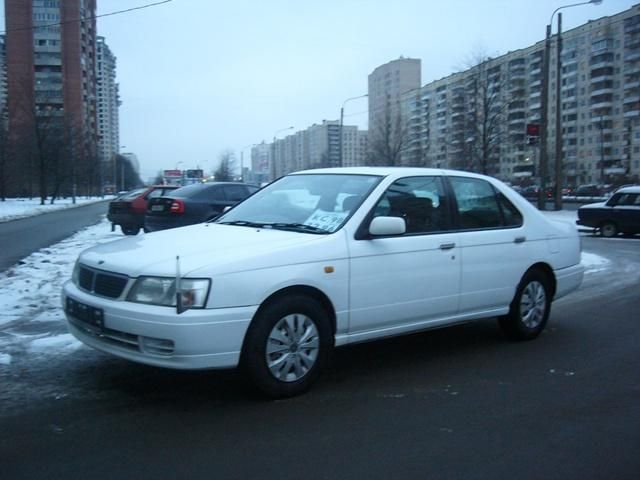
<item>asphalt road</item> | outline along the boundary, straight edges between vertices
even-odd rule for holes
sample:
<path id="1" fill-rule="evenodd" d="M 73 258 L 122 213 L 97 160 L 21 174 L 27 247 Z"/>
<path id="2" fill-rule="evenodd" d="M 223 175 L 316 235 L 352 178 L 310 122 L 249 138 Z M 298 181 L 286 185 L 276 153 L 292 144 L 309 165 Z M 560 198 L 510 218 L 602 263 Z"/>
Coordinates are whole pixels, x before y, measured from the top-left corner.
<path id="1" fill-rule="evenodd" d="M 2 247 L 2 255 L 0 255 L 0 272 L 4 271 L 22 259 L 35 251 L 63 240 L 84 227 L 97 223 L 107 211 L 109 201 L 105 201 L 77 207 L 59 210 L 44 214 L 17 220 L 0 223 L 0 243 Z"/>
<path id="2" fill-rule="evenodd" d="M 251 479 L 255 478 L 330 479 L 634 479 L 640 478 L 640 306 L 640 239 L 606 239 L 584 236 L 583 250 L 609 258 L 612 268 L 589 274 L 580 290 L 554 304 L 548 329 L 534 342 L 510 343 L 491 320 L 336 350 L 329 370 L 307 395 L 271 403 L 255 398 L 235 372 L 176 372 L 137 365 L 85 348 L 68 355 L 38 360 L 25 351 L 0 378 L 0 479 Z"/>

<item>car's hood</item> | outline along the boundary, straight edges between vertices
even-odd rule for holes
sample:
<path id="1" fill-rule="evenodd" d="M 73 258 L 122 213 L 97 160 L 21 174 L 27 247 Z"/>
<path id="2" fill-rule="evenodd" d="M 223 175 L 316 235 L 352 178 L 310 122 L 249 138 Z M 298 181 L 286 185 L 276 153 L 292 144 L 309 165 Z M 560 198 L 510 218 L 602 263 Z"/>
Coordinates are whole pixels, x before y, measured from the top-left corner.
<path id="1" fill-rule="evenodd" d="M 270 266 L 296 262 L 306 254 L 306 261 L 316 260 L 308 248 L 310 244 L 327 242 L 332 235 L 318 235 L 287 231 L 205 223 L 126 238 L 93 247 L 83 252 L 80 257 L 83 264 L 100 269 L 121 273 L 133 277 L 144 275 L 175 276 L 178 255 L 181 275 L 193 274 L 198 270 L 214 269 L 219 273 L 226 273 L 243 270 L 247 268 L 265 268 Z M 315 250 L 320 257 L 326 257 L 320 248 Z"/>
<path id="2" fill-rule="evenodd" d="M 586 204 L 579 207 L 580 209 L 593 208 L 601 208 L 606 206 L 606 202 L 604 201 L 600 202 L 598 202 L 594 203 Z"/>

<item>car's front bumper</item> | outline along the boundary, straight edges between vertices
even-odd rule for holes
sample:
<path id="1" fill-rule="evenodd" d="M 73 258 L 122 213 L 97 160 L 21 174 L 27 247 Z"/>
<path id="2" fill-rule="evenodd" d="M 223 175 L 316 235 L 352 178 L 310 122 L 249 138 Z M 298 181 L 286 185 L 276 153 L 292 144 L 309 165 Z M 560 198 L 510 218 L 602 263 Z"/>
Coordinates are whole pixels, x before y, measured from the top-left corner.
<path id="1" fill-rule="evenodd" d="M 178 315 L 175 308 L 147 305 L 99 297 L 82 291 L 69 281 L 63 287 L 62 304 L 64 308 L 69 297 L 85 305 L 99 309 L 103 312 L 103 328 L 91 326 L 72 315 L 66 314 L 69 331 L 82 342 L 99 350 L 136 362 L 162 367 L 182 369 L 229 368 L 237 367 L 246 330 L 257 309 L 257 306 L 217 309 L 193 309 Z"/>

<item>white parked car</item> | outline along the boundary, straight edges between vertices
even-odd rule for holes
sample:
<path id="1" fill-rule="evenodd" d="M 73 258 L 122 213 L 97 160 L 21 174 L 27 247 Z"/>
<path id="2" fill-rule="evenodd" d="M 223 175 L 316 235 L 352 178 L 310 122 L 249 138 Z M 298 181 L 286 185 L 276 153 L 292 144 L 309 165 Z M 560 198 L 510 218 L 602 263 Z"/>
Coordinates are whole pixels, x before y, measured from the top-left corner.
<path id="1" fill-rule="evenodd" d="M 496 179 L 464 172 L 434 169 L 357 167 L 302 171 L 273 182 L 214 221 L 113 242 L 88 249 L 79 256 L 72 279 L 64 285 L 63 302 L 71 333 L 87 345 L 130 360 L 156 366 L 183 369 L 230 368 L 242 365 L 262 392 L 274 397 L 294 395 L 306 390 L 317 378 L 333 347 L 495 316 L 508 337 L 525 340 L 535 338 L 546 326 L 552 301 L 579 287 L 583 276 L 578 235 L 574 225 L 548 220 L 521 196 Z"/>

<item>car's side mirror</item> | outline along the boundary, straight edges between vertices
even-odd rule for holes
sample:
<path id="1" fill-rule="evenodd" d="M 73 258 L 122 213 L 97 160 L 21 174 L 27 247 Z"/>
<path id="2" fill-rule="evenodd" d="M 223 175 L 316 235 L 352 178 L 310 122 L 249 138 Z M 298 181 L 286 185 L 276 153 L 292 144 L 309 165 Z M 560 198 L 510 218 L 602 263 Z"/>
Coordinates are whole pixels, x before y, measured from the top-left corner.
<path id="1" fill-rule="evenodd" d="M 223 209 L 222 213 L 226 213 L 228 211 L 233 207 L 230 206 L 225 206 Z"/>
<path id="2" fill-rule="evenodd" d="M 369 226 L 369 234 L 373 236 L 403 235 L 406 231 L 406 224 L 404 219 L 399 217 L 381 216 L 373 218 Z"/>

